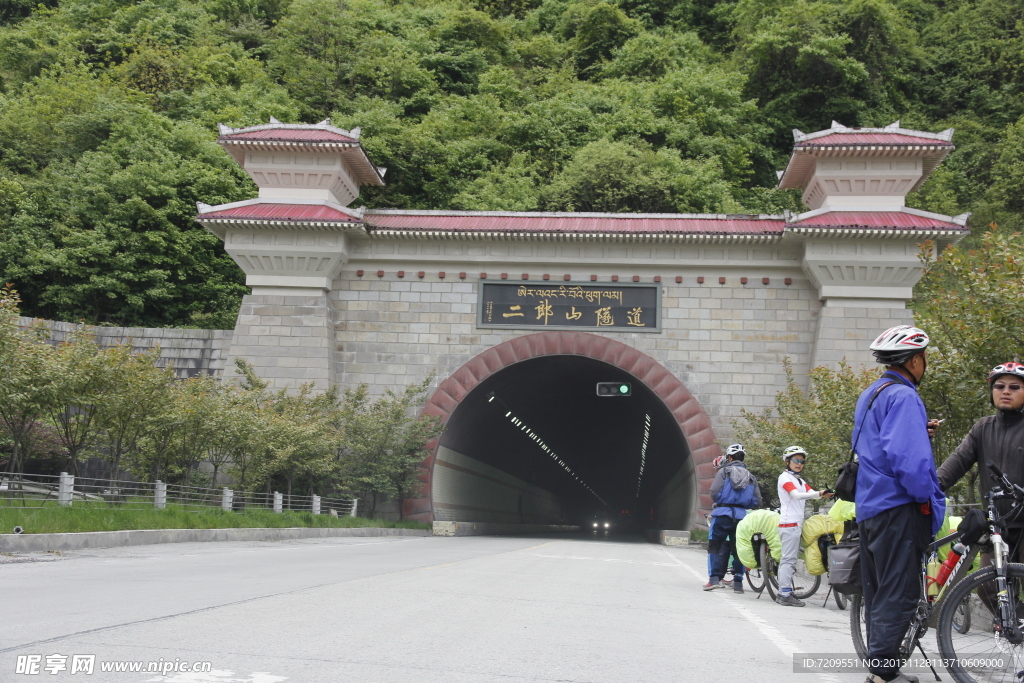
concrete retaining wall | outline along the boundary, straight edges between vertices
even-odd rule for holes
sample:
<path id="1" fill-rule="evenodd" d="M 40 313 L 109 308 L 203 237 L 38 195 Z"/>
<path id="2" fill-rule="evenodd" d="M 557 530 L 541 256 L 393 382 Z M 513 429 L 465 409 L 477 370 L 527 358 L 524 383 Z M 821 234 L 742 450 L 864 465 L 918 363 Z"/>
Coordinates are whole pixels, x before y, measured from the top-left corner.
<path id="1" fill-rule="evenodd" d="M 438 536 L 508 535 L 517 534 L 576 532 L 580 531 L 580 526 L 558 525 L 523 524 L 512 524 L 477 522 L 434 521 L 433 526 L 433 535 Z"/>
<path id="2" fill-rule="evenodd" d="M 0 534 L 0 552 L 35 552 L 53 550 L 59 551 L 185 542 L 240 541 L 275 541 L 314 538 L 399 536 L 430 536 L 430 530 L 381 528 L 231 528 L 227 529 L 173 529 L 41 534 Z"/>
<path id="3" fill-rule="evenodd" d="M 144 352 L 156 346 L 160 347 L 160 365 L 172 364 L 178 377 L 190 377 L 203 373 L 219 376 L 224 370 L 233 334 L 231 330 L 177 329 L 121 327 L 92 327 L 93 332 L 99 345 L 106 348 L 131 341 L 135 352 Z M 64 342 L 73 334 L 85 326 L 79 324 L 56 321 L 42 321 L 51 333 L 51 339 L 57 342 Z M 18 322 L 23 327 L 28 327 L 39 321 L 23 317 Z"/>

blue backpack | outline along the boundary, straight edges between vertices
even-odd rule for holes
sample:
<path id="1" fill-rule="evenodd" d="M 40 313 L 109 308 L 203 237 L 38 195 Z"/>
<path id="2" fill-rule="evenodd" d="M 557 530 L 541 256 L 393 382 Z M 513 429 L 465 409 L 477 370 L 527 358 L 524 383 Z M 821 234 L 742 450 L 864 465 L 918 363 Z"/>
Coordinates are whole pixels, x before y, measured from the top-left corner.
<path id="1" fill-rule="evenodd" d="M 735 466 L 727 466 L 723 471 L 724 485 L 715 501 L 715 506 L 732 507 L 737 507 L 745 509 L 753 509 L 756 504 L 756 490 L 757 484 L 755 478 L 745 468 L 741 469 L 747 476 L 748 483 L 742 488 L 738 489 L 734 488 L 731 469 Z"/>

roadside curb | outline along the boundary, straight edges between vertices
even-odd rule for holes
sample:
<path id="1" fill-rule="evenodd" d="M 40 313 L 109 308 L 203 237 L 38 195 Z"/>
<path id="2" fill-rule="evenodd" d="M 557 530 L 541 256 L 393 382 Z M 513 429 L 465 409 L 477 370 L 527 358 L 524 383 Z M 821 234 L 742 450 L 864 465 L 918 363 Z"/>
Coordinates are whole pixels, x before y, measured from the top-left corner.
<path id="1" fill-rule="evenodd" d="M 301 528 L 246 528 L 128 530 L 120 531 L 38 534 L 0 534 L 0 552 L 22 552 L 57 551 L 131 546 L 167 543 L 233 541 L 273 541 L 318 538 L 353 537 L 412 536 L 431 536 L 431 530 L 365 527 L 347 528 Z"/>
<path id="2" fill-rule="evenodd" d="M 517 524 L 506 523 L 472 522 L 434 521 L 432 532 L 434 536 L 508 535 L 523 534 L 573 532 L 581 531 L 579 526 L 567 525 Z"/>
<path id="3" fill-rule="evenodd" d="M 650 529 L 646 531 L 647 539 L 652 542 L 667 546 L 673 546 L 677 547 L 695 544 L 691 539 L 691 535 L 690 531 L 678 530 Z"/>

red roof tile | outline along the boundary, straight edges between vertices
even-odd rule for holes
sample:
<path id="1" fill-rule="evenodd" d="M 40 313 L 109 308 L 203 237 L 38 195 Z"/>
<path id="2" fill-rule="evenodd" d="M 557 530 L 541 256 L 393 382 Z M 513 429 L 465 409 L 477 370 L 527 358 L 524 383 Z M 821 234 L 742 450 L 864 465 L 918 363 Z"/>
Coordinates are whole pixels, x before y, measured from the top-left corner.
<path id="1" fill-rule="evenodd" d="M 742 217 L 709 218 L 631 217 L 628 213 L 617 216 L 590 216 L 514 215 L 433 215 L 411 214 L 378 214 L 368 211 L 364 216 L 368 229 L 388 229 L 457 232 L 585 233 L 603 233 L 664 234 L 668 233 L 699 234 L 781 234 L 784 226 L 782 219 L 762 219 Z"/>
<path id="2" fill-rule="evenodd" d="M 239 139 L 269 141 L 298 142 L 358 142 L 356 139 L 330 131 L 319 129 L 294 129 L 277 128 L 221 135 L 221 139 Z"/>
<path id="3" fill-rule="evenodd" d="M 948 141 L 912 136 L 896 133 L 833 133 L 817 138 L 797 143 L 796 148 L 818 146 L 851 145 L 934 145 L 952 147 L 952 143 Z"/>
<path id="4" fill-rule="evenodd" d="M 841 211 L 826 213 L 788 224 L 793 227 L 867 228 L 881 228 L 946 229 L 967 230 L 964 226 L 950 222 L 899 211 L 880 212 L 876 211 L 852 212 Z"/>
<path id="5" fill-rule="evenodd" d="M 320 205 L 265 203 L 260 203 L 204 213 L 198 216 L 199 220 L 216 219 L 298 221 L 332 222 L 345 222 L 360 223 L 360 219 L 328 206 Z"/>

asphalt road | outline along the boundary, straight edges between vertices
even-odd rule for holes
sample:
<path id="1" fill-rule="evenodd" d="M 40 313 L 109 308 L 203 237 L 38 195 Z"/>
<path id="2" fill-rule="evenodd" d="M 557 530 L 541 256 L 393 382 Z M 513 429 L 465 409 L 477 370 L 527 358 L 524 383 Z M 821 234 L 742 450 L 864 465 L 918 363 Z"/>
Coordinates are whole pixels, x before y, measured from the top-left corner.
<path id="1" fill-rule="evenodd" d="M 343 538 L 286 542 L 175 544 L 4 558 L 0 565 L 0 681 L 159 681 L 164 683 L 460 682 L 498 681 L 637 682 L 797 681 L 834 683 L 863 682 L 864 673 L 793 674 L 794 652 L 852 654 L 847 617 L 831 600 L 823 609 L 824 590 L 803 608 L 783 608 L 750 592 L 740 596 L 729 590 L 704 591 L 706 554 L 697 548 L 668 548 L 631 539 L 570 537 Z M 209 673 L 102 673 L 101 666 L 117 662 L 176 662 L 210 662 Z M 73 655 L 95 655 L 93 674 L 71 672 Z M 31 665 L 26 656 L 41 655 L 39 674 L 17 673 L 20 654 L 23 668 Z M 47 673 L 47 655 L 63 656 L 66 670 Z"/>

